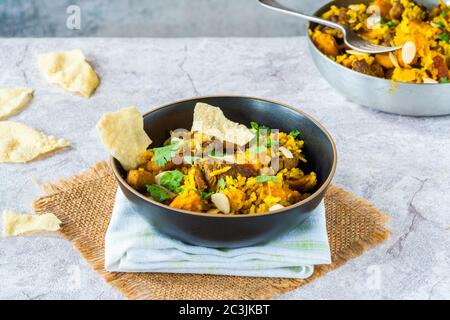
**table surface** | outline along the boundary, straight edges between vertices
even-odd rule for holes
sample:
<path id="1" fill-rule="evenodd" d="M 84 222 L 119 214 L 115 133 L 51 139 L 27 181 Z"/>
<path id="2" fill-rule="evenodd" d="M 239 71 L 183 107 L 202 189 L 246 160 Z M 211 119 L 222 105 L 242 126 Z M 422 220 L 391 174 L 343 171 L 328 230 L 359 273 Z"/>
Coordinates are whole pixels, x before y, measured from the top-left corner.
<path id="1" fill-rule="evenodd" d="M 108 157 L 93 127 L 103 113 L 134 104 L 143 112 L 170 101 L 201 95 L 227 93 L 257 96 L 281 101 L 301 109 L 314 116 L 330 131 L 337 145 L 339 160 L 334 182 L 359 196 L 368 200 L 392 218 L 388 225 L 393 234 L 389 240 L 308 285 L 278 297 L 282 299 L 329 299 L 450 298 L 449 249 L 450 209 L 450 117 L 414 118 L 385 114 L 358 106 L 340 95 L 323 80 L 309 57 L 304 38 L 209 38 L 153 39 L 82 38 L 44 39 L 0 39 L 0 87 L 27 86 L 36 90 L 31 105 L 11 120 L 23 122 L 50 135 L 70 140 L 72 148 L 47 158 L 26 164 L 2 164 L 0 172 L 0 208 L 32 213 L 32 202 L 42 194 L 34 180 L 44 183 L 71 176 Z M 122 299 L 121 294 L 104 282 L 80 256 L 70 243 L 60 237 L 0 238 L 0 299 Z M 76 96 L 44 81 L 37 67 L 36 54 L 45 52 L 81 48 L 103 81 L 90 100 Z"/>

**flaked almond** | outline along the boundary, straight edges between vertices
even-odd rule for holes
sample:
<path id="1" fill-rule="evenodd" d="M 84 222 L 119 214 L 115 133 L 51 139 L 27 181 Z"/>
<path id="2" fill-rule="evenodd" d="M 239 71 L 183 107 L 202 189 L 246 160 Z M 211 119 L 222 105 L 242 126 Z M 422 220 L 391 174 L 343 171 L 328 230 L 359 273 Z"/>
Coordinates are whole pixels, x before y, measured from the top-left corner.
<path id="1" fill-rule="evenodd" d="M 294 158 L 294 157 L 291 151 L 284 147 L 279 147 L 279 151 L 287 158 Z"/>
<path id="2" fill-rule="evenodd" d="M 222 212 L 226 214 L 230 213 L 230 203 L 228 197 L 224 194 L 220 192 L 218 193 L 216 193 L 211 196 L 211 200 L 216 207 Z"/>
<path id="3" fill-rule="evenodd" d="M 164 171 L 162 172 L 161 172 L 155 176 L 155 180 L 156 184 L 160 185 L 161 178 L 166 172 Z"/>
<path id="4" fill-rule="evenodd" d="M 352 4 L 348 6 L 349 9 L 357 12 L 360 11 L 360 6 L 359 6 L 355 4 Z"/>
<path id="5" fill-rule="evenodd" d="M 380 15 L 380 7 L 377 5 L 373 4 L 373 5 L 368 6 L 366 10 L 366 13 L 371 14 L 375 14 Z"/>
<path id="6" fill-rule="evenodd" d="M 389 52 L 389 57 L 391 61 L 395 68 L 400 68 L 400 67 L 397 57 L 391 52 Z"/>
<path id="7" fill-rule="evenodd" d="M 349 49 L 350 50 L 346 50 L 347 55 L 348 54 L 355 55 L 368 56 L 369 54 L 355 50 Z"/>
<path id="8" fill-rule="evenodd" d="M 409 65 L 410 64 L 414 61 L 416 54 L 416 47 L 415 43 L 411 41 L 407 41 L 403 46 L 401 54 L 402 60 L 405 64 Z"/>
<path id="9" fill-rule="evenodd" d="M 280 204 L 276 204 L 269 208 L 269 211 L 275 211 L 281 209 L 285 208 L 284 207 L 284 206 Z"/>
<path id="10" fill-rule="evenodd" d="M 439 82 L 433 79 L 429 78 L 423 78 L 423 83 L 431 84 L 435 84 L 439 83 Z"/>

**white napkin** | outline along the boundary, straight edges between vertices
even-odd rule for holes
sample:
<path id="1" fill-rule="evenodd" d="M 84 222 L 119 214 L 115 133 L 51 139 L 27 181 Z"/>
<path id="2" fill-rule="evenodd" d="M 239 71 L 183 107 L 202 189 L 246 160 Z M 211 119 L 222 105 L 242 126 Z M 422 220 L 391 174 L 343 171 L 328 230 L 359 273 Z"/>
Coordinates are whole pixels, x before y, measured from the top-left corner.
<path id="1" fill-rule="evenodd" d="M 306 278 L 313 274 L 315 264 L 330 264 L 331 260 L 325 220 L 325 209 L 323 203 L 318 206 L 313 214 L 302 224 L 290 232 L 268 243 L 250 247 L 231 249 L 218 249 L 195 246 L 178 241 L 158 232 L 155 228 L 137 213 L 138 208 L 126 199 L 122 192 L 118 189 L 111 220 L 105 238 L 105 267 L 107 271 L 120 272 L 150 272 L 206 274 L 290 278 Z"/>

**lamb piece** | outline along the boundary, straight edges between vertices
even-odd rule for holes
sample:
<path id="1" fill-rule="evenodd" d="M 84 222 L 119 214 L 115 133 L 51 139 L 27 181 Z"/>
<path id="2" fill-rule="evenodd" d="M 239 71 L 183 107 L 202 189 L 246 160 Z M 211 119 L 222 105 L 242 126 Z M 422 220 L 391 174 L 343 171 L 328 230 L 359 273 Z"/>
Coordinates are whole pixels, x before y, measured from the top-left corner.
<path id="1" fill-rule="evenodd" d="M 382 66 L 375 62 L 370 65 L 364 60 L 356 60 L 352 65 L 352 69 L 359 72 L 369 75 L 380 77 L 384 77 L 384 72 Z"/>
<path id="2" fill-rule="evenodd" d="M 128 184 L 135 189 L 139 191 L 145 191 L 146 185 L 149 184 L 154 184 L 155 182 L 155 176 L 151 173 L 145 170 L 141 169 L 133 169 L 128 172 L 127 177 L 126 179 Z"/>
<path id="3" fill-rule="evenodd" d="M 197 189 L 202 191 L 206 189 L 207 187 L 207 185 L 204 179 L 203 173 L 196 165 L 195 167 L 194 178 Z"/>
<path id="4" fill-rule="evenodd" d="M 312 190 L 316 185 L 316 180 L 311 178 L 310 174 L 305 176 L 301 177 L 298 179 L 290 179 L 286 180 L 286 182 L 289 186 L 290 189 L 299 191 L 304 192 Z"/>
<path id="5" fill-rule="evenodd" d="M 386 36 L 382 43 L 382 45 L 387 46 L 391 46 L 392 44 L 393 39 L 394 41 L 395 35 L 393 32 L 388 32 Z"/>
<path id="6" fill-rule="evenodd" d="M 339 23 L 339 17 L 338 15 L 334 15 L 332 16 L 331 16 L 329 20 L 334 23 Z"/>
<path id="7" fill-rule="evenodd" d="M 399 22 L 402 18 L 402 15 L 405 9 L 400 0 L 397 0 L 393 5 L 389 12 L 389 14 L 392 19 L 399 20 Z"/>
<path id="8" fill-rule="evenodd" d="M 392 79 L 393 74 L 395 69 L 389 69 L 385 71 L 385 78 L 388 79 Z"/>
<path id="9" fill-rule="evenodd" d="M 290 169 L 297 167 L 299 163 L 299 161 L 298 157 L 294 156 L 293 158 L 287 158 L 287 157 L 283 155 L 279 157 L 279 169 L 277 170 L 281 170 L 285 168 Z"/>
<path id="10" fill-rule="evenodd" d="M 371 72 L 370 65 L 364 60 L 358 60 L 353 62 L 352 67 L 353 70 L 366 74 L 371 74 Z"/>
<path id="11" fill-rule="evenodd" d="M 383 67 L 387 69 L 391 69 L 395 67 L 394 66 L 390 58 L 388 53 L 379 53 L 375 55 L 375 61 Z"/>
<path id="12" fill-rule="evenodd" d="M 433 64 L 436 69 L 437 69 L 438 73 L 438 78 L 448 78 L 448 72 L 449 72 L 447 64 L 445 58 L 440 55 L 436 55 L 433 59 Z"/>
<path id="13" fill-rule="evenodd" d="M 227 176 L 231 176 L 231 177 L 235 178 L 239 175 L 247 178 L 258 175 L 258 171 L 248 164 L 228 164 L 222 165 L 224 164 L 210 163 L 205 163 L 200 166 L 208 185 L 214 191 L 218 180 Z M 220 174 L 214 175 L 213 172 L 229 166 L 232 168 L 227 171 Z"/>
<path id="14" fill-rule="evenodd" d="M 339 49 L 336 40 L 332 35 L 316 30 L 313 34 L 312 39 L 315 44 L 323 53 L 327 55 L 336 57 L 339 53 Z"/>
<path id="15" fill-rule="evenodd" d="M 389 0 L 375 0 L 375 6 L 378 6 L 380 10 L 380 14 L 383 19 L 386 20 L 390 20 L 391 18 L 390 11 L 392 10 L 392 6 Z"/>
<path id="16" fill-rule="evenodd" d="M 346 8 L 341 8 L 338 15 L 335 15 L 331 16 L 329 20 L 335 23 L 345 26 L 347 25 L 347 12 Z"/>
<path id="17" fill-rule="evenodd" d="M 347 10 L 345 8 L 341 8 L 339 11 L 339 23 L 344 26 L 348 25 L 347 24 Z"/>
<path id="18" fill-rule="evenodd" d="M 375 62 L 371 64 L 372 75 L 377 77 L 384 78 L 384 72 L 383 67 L 379 64 Z"/>

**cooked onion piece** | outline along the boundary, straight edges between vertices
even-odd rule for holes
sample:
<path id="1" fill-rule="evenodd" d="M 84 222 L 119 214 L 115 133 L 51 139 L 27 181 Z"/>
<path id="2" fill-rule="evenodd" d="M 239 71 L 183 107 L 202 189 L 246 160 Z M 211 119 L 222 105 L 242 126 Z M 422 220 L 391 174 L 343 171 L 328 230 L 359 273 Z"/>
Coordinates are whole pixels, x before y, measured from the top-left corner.
<path id="1" fill-rule="evenodd" d="M 218 209 L 222 212 L 226 214 L 230 213 L 230 202 L 227 196 L 223 193 L 219 192 L 212 195 L 211 196 L 211 200 L 217 208 Z"/>
<path id="2" fill-rule="evenodd" d="M 284 206 L 280 204 L 276 204 L 269 208 L 269 211 L 275 211 L 281 209 L 285 208 L 284 207 Z"/>

